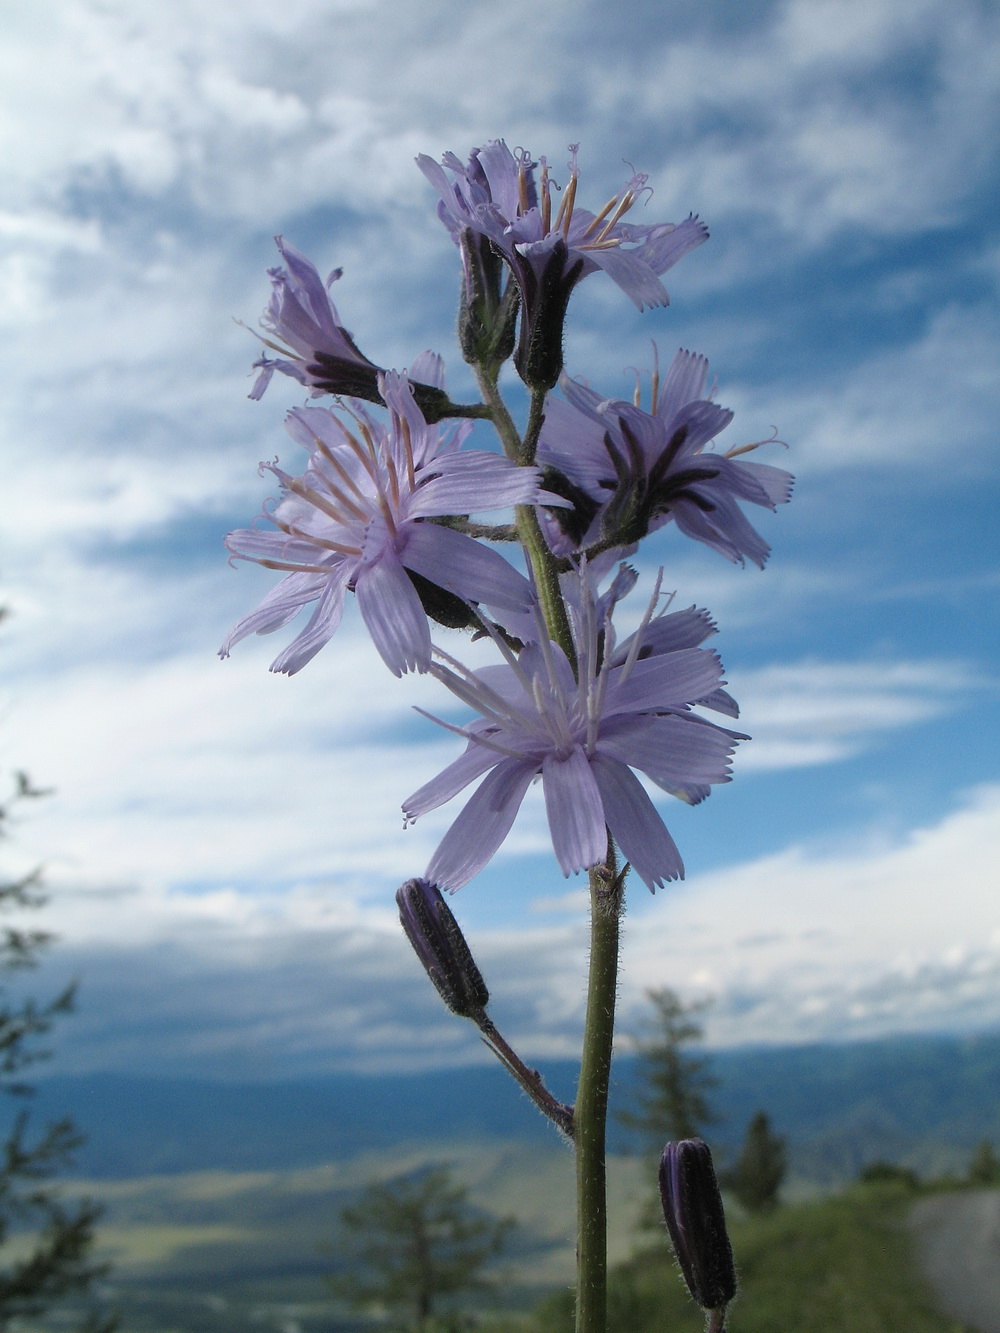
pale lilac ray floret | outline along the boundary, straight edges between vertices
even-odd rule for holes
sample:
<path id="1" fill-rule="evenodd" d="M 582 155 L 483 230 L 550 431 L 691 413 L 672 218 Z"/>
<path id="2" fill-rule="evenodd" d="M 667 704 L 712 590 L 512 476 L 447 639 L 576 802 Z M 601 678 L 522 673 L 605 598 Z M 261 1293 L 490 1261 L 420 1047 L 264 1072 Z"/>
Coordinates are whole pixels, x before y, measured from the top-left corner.
<path id="1" fill-rule="evenodd" d="M 328 290 L 343 274 L 338 267 L 324 283 L 312 262 L 280 235 L 274 238 L 285 264 L 267 270 L 272 286 L 270 299 L 260 323 L 267 336 L 261 340 L 280 355 L 276 360 L 263 355 L 254 366 L 260 372 L 249 397 L 260 400 L 275 370 L 291 377 L 312 390 L 313 396 L 330 392 L 370 398 L 371 394 L 358 392 L 361 384 L 374 390 L 379 368 L 359 351 L 350 333 L 343 327 Z"/>
<path id="2" fill-rule="evenodd" d="M 546 486 L 572 500 L 574 508 L 548 514 L 546 533 L 555 552 L 564 556 L 602 541 L 628 547 L 648 533 L 674 520 L 683 533 L 712 547 L 734 563 L 749 560 L 762 569 L 771 549 L 742 513 L 740 501 L 772 509 L 789 499 L 794 478 L 785 470 L 735 457 L 757 447 L 756 443 L 726 453 L 705 449 L 734 417 L 706 395 L 709 362 L 703 357 L 681 349 L 675 356 L 661 387 L 653 373 L 653 412 L 645 412 L 635 403 L 609 398 L 563 375 L 559 385 L 563 396 L 548 395 L 536 461 L 546 470 Z"/>
<path id="3" fill-rule="evenodd" d="M 528 503 L 538 499 L 538 470 L 516 466 L 501 455 L 459 447 L 472 427 L 466 422 L 447 432 L 426 423 L 415 402 L 407 377 L 390 371 L 379 377 L 379 390 L 388 407 L 388 425 L 372 417 L 359 402 L 351 405 L 349 423 L 327 408 L 303 407 L 288 413 L 286 429 L 310 454 L 305 473 L 293 478 L 274 463 L 261 464 L 278 478 L 283 492 L 279 503 L 261 516 L 276 530 L 242 529 L 230 533 L 225 542 L 233 556 L 289 573 L 231 632 L 219 653 L 225 658 L 233 645 L 252 633 L 269 633 L 288 623 L 307 605 L 317 603 L 305 627 L 271 665 L 272 672 L 296 673 L 329 641 L 341 622 L 346 591 L 355 592 L 361 614 L 380 655 L 393 673 L 428 670 L 431 660 L 430 630 L 418 588 L 427 586 L 465 602 L 517 613 L 531 606 L 531 584 L 498 553 L 463 533 L 428 520 Z M 444 377 L 439 363 L 428 367 L 439 384 Z"/>
<path id="4" fill-rule="evenodd" d="M 584 572 L 569 607 L 579 679 L 562 650 L 541 633 L 516 656 L 497 634 L 493 637 L 506 662 L 472 672 L 440 651 L 430 670 L 452 692 L 482 716 L 461 729 L 441 723 L 469 739 L 465 753 L 403 803 L 404 817 L 411 820 L 447 802 L 472 782 L 486 775 L 440 843 L 425 874 L 444 888 L 459 889 L 487 864 L 508 834 L 530 784 L 540 776 L 554 851 L 565 876 L 604 862 L 608 849 L 608 830 L 650 891 L 684 874 L 680 853 L 634 769 L 644 773 L 658 786 L 691 802 L 704 798 L 712 784 L 729 781 L 731 755 L 737 741 L 745 738 L 690 711 L 700 702 L 728 711 L 721 689 L 722 666 L 716 654 L 696 646 L 715 629 L 704 612 L 691 611 L 663 617 L 653 615 L 660 581 L 640 629 L 617 649 L 611 616 L 616 596 L 599 599 Z"/>
<path id="5" fill-rule="evenodd" d="M 540 284 L 556 277 L 547 270 L 554 252 L 560 257 L 559 279 L 573 283 L 602 268 L 640 308 L 668 304 L 669 296 L 658 277 L 708 237 L 707 227 L 694 215 L 678 225 L 667 223 L 636 225 L 621 221 L 647 189 L 647 175 L 634 173 L 623 189 L 596 214 L 575 205 L 578 181 L 577 145 L 570 145 L 569 179 L 553 217 L 552 184 L 545 159 L 541 159 L 541 181 L 535 183 L 537 165 L 523 148 L 513 153 L 502 139 L 473 150 L 467 166 L 451 152 L 444 155 L 441 165 L 422 153 L 416 161 L 441 198 L 438 213 L 457 241 L 461 228 L 468 227 L 490 239 L 509 260 L 527 302 Z"/>
<path id="6" fill-rule="evenodd" d="M 256 401 L 262 397 L 275 371 L 279 371 L 309 388 L 313 397 L 332 394 L 382 403 L 377 381 L 383 371 L 357 348 L 351 333 L 343 326 L 329 293 L 330 286 L 343 275 L 341 268 L 333 270 L 324 284 L 314 264 L 280 235 L 275 240 L 285 264 L 267 270 L 273 287 L 268 305 L 260 321 L 265 334 L 261 339 L 265 346 L 280 354 L 276 359 L 264 355 L 253 364 L 259 373 L 249 396 Z M 416 400 L 428 422 L 460 414 L 433 378 L 436 355 L 427 351 L 410 365 L 409 377 Z"/>

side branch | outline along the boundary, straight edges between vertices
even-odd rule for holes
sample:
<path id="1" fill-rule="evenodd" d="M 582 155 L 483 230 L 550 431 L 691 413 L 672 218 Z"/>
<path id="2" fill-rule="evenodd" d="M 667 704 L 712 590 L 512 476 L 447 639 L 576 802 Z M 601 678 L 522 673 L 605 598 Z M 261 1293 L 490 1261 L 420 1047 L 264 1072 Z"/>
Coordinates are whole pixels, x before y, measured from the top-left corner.
<path id="1" fill-rule="evenodd" d="M 535 1104 L 571 1142 L 574 1137 L 574 1108 L 557 1100 L 546 1088 L 539 1072 L 525 1065 L 499 1032 L 493 1023 L 484 1013 L 479 1024 L 484 1041 Z"/>

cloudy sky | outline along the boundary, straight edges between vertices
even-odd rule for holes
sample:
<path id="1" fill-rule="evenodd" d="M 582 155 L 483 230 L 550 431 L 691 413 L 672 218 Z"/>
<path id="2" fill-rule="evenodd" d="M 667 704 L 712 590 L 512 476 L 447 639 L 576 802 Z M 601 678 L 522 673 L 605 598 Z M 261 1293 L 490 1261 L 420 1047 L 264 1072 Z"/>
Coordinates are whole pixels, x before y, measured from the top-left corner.
<path id="1" fill-rule="evenodd" d="M 225 563 L 222 536 L 253 518 L 269 491 L 258 460 L 298 461 L 280 422 L 303 394 L 287 379 L 249 402 L 253 337 L 279 232 L 327 269 L 343 266 L 337 307 L 364 350 L 382 365 L 403 367 L 428 346 L 445 355 L 456 397 L 473 392 L 454 343 L 455 255 L 414 159 L 503 137 L 559 165 L 580 141 L 581 202 L 597 207 L 637 168 L 650 174 L 649 222 L 703 215 L 713 238 L 668 275 L 672 306 L 642 314 L 601 274 L 589 279 L 572 305 L 567 367 L 613 395 L 630 392 L 629 368 L 684 346 L 706 354 L 734 419 L 723 446 L 780 435 L 769 459 L 797 473 L 795 501 L 759 524 L 775 551 L 767 571 L 742 570 L 666 531 L 642 553 L 647 585 L 660 562 L 680 605 L 707 605 L 747 732 L 732 782 L 694 811 L 664 798 L 662 810 L 687 859 L 688 880 L 655 897 L 631 889 L 622 998 L 626 1020 L 651 984 L 716 998 L 708 1029 L 715 1043 L 832 1038 L 1000 1024 L 1000 771 L 997 764 L 996 524 L 1000 247 L 996 217 L 1000 16 L 989 0 L 708 0 L 704 4 L 416 0 L 227 0 L 148 7 L 135 0 L 37 0 L 3 15 L 0 312 L 5 350 L 0 429 L 8 497 L 0 546 L 4 604 L 0 755 L 57 792 L 25 815 L 5 851 L 10 869 L 45 861 L 61 943 L 51 966 L 83 978 L 82 1006 L 60 1066 L 278 1075 L 344 1066 L 375 1069 L 479 1059 L 475 1041 L 443 1012 L 398 935 L 391 892 L 424 865 L 457 804 L 402 830 L 399 802 L 455 755 L 457 743 L 411 710 L 447 708 L 434 681 L 388 676 L 351 613 L 333 643 L 294 679 L 268 674 L 276 640 L 249 640 L 219 663 L 217 645 L 275 576 Z M 531 1055 L 572 1054 L 580 1021 L 586 931 L 579 882 L 564 881 L 550 859 L 541 805 L 529 800 L 501 856 L 454 901 L 497 997 L 497 1012 Z"/>

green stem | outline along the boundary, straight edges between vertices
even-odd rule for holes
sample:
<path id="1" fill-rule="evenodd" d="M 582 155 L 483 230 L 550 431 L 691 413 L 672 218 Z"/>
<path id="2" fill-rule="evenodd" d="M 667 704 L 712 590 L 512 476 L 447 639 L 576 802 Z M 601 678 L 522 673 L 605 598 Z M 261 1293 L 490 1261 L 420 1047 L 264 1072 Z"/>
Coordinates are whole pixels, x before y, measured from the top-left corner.
<path id="1" fill-rule="evenodd" d="M 524 448 L 520 434 L 503 398 L 500 394 L 496 374 L 481 366 L 476 366 L 475 370 L 482 395 L 507 456 L 517 463 L 522 463 Z"/>
<path id="2" fill-rule="evenodd" d="M 559 587 L 559 562 L 546 543 L 534 506 L 523 505 L 516 507 L 516 531 L 530 564 L 549 635 L 562 649 L 575 672 L 578 664 L 564 602 Z M 494 424 L 507 456 L 521 465 L 532 465 L 543 418 L 544 393 L 537 391 L 532 394 L 528 425 L 523 442 L 515 423 L 499 391 L 496 377 L 483 367 L 477 367 L 477 377 L 483 397 L 491 412 Z"/>
<path id="3" fill-rule="evenodd" d="M 577 658 L 564 601 L 560 590 L 558 562 L 548 546 L 540 527 L 536 511 L 532 505 L 520 505 L 515 510 L 517 533 L 531 566 L 536 588 L 550 637 L 561 647 L 576 674 Z"/>
<path id="4" fill-rule="evenodd" d="M 523 443 L 523 452 L 524 462 L 530 464 L 534 463 L 536 455 L 539 436 L 544 420 L 544 404 L 546 395 L 544 391 L 534 390 L 531 397 L 528 422 Z"/>
<path id="5" fill-rule="evenodd" d="M 622 910 L 624 876 L 616 873 L 615 851 L 610 839 L 607 863 L 590 871 L 591 909 L 591 947 L 585 1031 L 577 1098 L 574 1111 L 577 1193 L 577 1258 L 576 1333 L 605 1333 L 607 1305 L 606 1125 L 616 998 L 619 945 L 619 926 Z"/>
<path id="6" fill-rule="evenodd" d="M 586 1020 L 577 1099 L 573 1115 L 577 1186 L 577 1264 L 576 1333 L 606 1333 L 607 1288 L 606 1122 L 617 988 L 620 919 L 622 911 L 624 873 L 618 875 L 615 849 L 609 833 L 607 861 L 590 871 L 591 907 L 591 947 Z M 534 507 L 525 504 L 516 508 L 516 530 L 530 564 L 549 635 L 562 649 L 577 674 L 578 664 L 566 609 L 559 585 L 559 562 L 546 543 Z M 507 456 L 521 465 L 533 464 L 543 417 L 544 393 L 533 392 L 528 424 L 523 441 L 498 389 L 496 376 L 480 366 L 478 373 L 480 388 Z"/>

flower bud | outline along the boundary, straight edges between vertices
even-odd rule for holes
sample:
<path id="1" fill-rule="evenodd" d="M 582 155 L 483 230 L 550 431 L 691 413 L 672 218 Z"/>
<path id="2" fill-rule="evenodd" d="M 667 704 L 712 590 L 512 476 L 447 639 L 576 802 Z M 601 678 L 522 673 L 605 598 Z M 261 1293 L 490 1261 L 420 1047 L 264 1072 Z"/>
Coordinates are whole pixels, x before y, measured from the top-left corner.
<path id="1" fill-rule="evenodd" d="M 660 1194 L 665 1219 L 679 1266 L 692 1298 L 703 1308 L 710 1311 L 723 1310 L 736 1294 L 737 1283 L 733 1255 L 727 1232 L 722 1201 L 710 1151 L 706 1143 L 697 1138 L 667 1143 L 661 1158 L 659 1173 Z"/>
<path id="2" fill-rule="evenodd" d="M 501 256 L 489 239 L 464 227 L 458 236 L 463 268 L 462 295 L 459 316 L 459 336 L 464 359 L 472 365 L 482 365 L 496 370 L 509 358 L 514 348 L 515 330 L 519 301 L 519 293 L 516 283 L 510 280 L 503 287 L 502 280 L 507 271 Z"/>
<path id="3" fill-rule="evenodd" d="M 570 296 L 583 271 L 583 259 L 571 261 L 566 243 L 560 239 L 554 243 L 548 256 L 537 272 L 531 265 L 524 265 L 518 275 L 522 298 L 522 311 L 518 343 L 514 361 L 519 377 L 530 389 L 546 391 L 554 387 L 563 369 L 563 330 Z"/>
<path id="4" fill-rule="evenodd" d="M 401 886 L 396 896 L 402 926 L 423 967 L 449 1009 L 457 1015 L 475 1020 L 479 1018 L 489 1001 L 489 992 L 459 926 L 436 885 L 422 879 L 411 879 Z"/>

